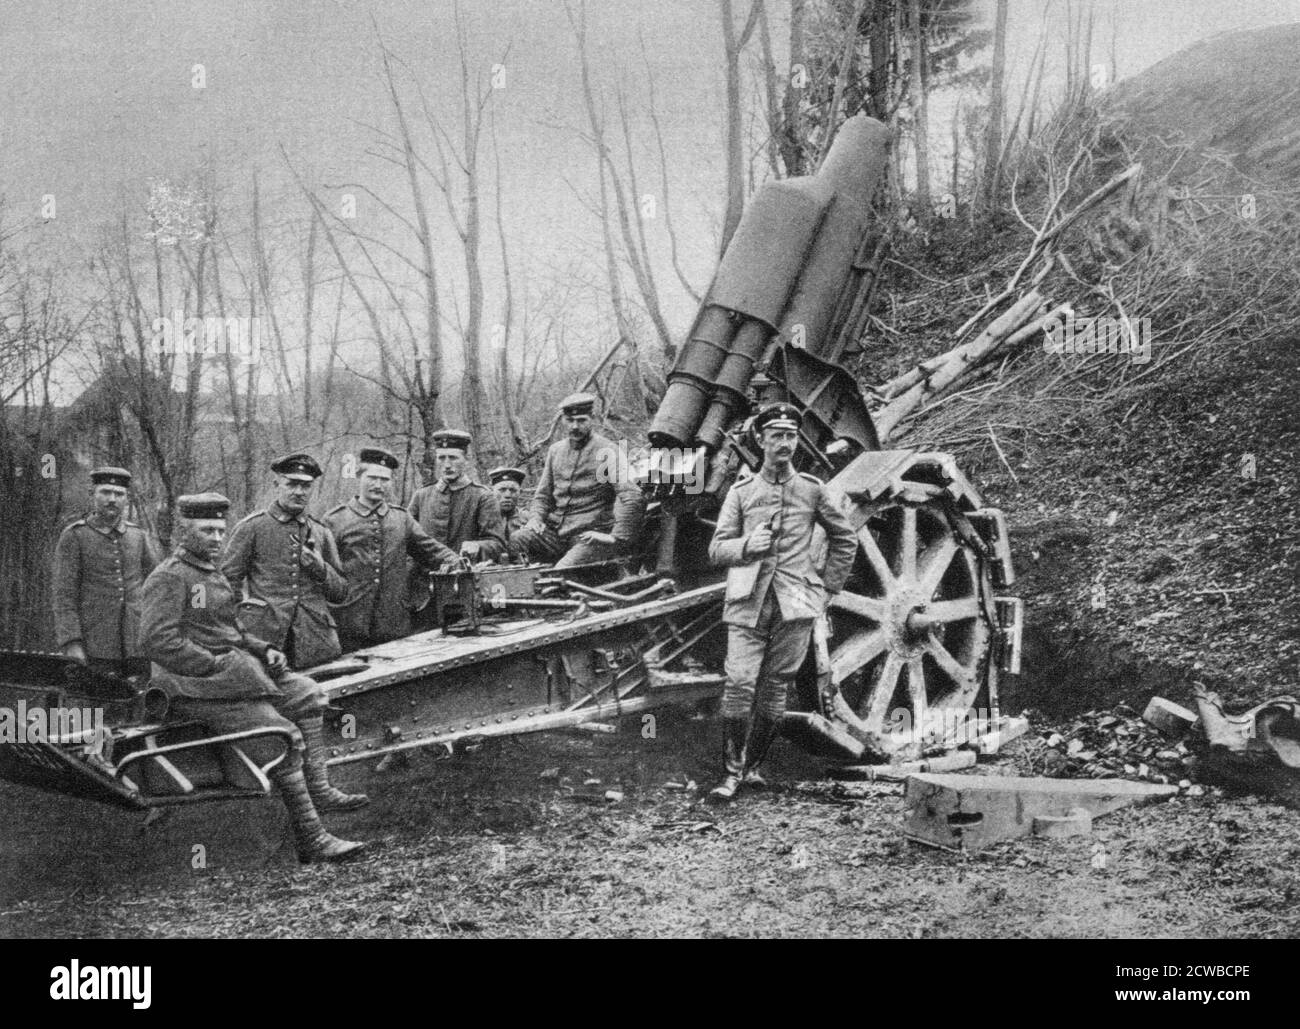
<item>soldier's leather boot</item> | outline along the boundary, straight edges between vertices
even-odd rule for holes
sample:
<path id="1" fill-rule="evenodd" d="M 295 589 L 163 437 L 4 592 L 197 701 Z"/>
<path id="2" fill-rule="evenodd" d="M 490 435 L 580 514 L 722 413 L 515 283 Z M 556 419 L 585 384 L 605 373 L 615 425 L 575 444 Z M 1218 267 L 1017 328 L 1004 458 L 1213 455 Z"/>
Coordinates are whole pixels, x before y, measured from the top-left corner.
<path id="1" fill-rule="evenodd" d="M 303 759 L 303 770 L 311 797 L 317 811 L 321 813 L 355 810 L 369 804 L 369 797 L 364 794 L 347 794 L 329 784 L 325 755 L 326 751 L 323 738 L 323 718 L 302 719 L 299 727 L 303 734 L 306 747 Z"/>
<path id="2" fill-rule="evenodd" d="M 745 765 L 745 754 L 748 720 L 742 717 L 729 717 L 724 719 L 724 755 L 725 775 L 721 783 L 710 792 L 710 799 L 716 802 L 725 803 L 731 801 L 740 785 Z"/>
<path id="3" fill-rule="evenodd" d="M 764 714 L 756 714 L 745 750 L 745 761 L 742 778 L 744 784 L 758 788 L 766 787 L 767 783 L 756 770 L 764 759 L 778 731 L 778 721 Z"/>
<path id="4" fill-rule="evenodd" d="M 358 856 L 367 844 L 360 842 L 344 840 L 332 835 L 325 830 L 314 806 L 302 769 L 277 770 L 275 779 L 289 813 L 299 860 L 304 863 L 346 861 Z"/>

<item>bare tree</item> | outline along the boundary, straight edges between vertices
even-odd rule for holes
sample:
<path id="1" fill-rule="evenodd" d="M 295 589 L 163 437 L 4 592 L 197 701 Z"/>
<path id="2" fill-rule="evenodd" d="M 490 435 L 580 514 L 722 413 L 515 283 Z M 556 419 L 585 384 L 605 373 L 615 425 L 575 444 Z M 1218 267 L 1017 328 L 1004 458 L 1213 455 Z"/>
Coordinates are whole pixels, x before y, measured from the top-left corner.
<path id="1" fill-rule="evenodd" d="M 911 72 L 910 83 L 917 184 L 916 195 L 916 217 L 922 225 L 928 223 L 932 208 L 931 201 L 928 131 L 926 52 L 925 30 L 922 21 L 920 0 L 912 0 L 910 8 L 912 36 Z"/>
<path id="2" fill-rule="evenodd" d="M 994 33 L 994 45 L 991 75 L 989 113 L 984 155 L 984 165 L 978 200 L 981 205 L 988 206 L 996 202 L 999 189 L 999 164 L 1002 153 L 1004 110 L 1004 85 L 1008 0 L 997 0 Z"/>
<path id="3" fill-rule="evenodd" d="M 737 34 L 731 0 L 719 0 L 719 9 L 722 21 L 725 71 L 726 179 L 725 199 L 720 254 L 725 251 L 741 219 L 745 200 L 745 170 L 746 164 L 742 135 L 742 108 L 740 70 L 740 56 L 757 25 L 762 8 L 760 0 L 753 0 L 743 28 Z"/>

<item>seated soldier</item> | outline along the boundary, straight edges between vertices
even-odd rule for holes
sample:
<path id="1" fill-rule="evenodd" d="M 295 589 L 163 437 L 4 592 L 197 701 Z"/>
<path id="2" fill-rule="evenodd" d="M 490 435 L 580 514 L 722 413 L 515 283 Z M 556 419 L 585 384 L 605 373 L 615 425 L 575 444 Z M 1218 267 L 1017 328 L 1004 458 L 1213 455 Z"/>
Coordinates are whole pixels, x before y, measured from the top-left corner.
<path id="1" fill-rule="evenodd" d="M 526 525 L 511 536 L 518 546 L 535 560 L 555 563 L 558 568 L 610 559 L 627 552 L 639 533 L 645 505 L 640 490 L 631 477 L 626 460 L 612 441 L 593 432 L 594 395 L 579 393 L 567 397 L 560 405 L 568 430 L 567 437 L 549 447 Z"/>
<path id="2" fill-rule="evenodd" d="M 268 726 L 288 731 L 293 742 L 287 757 L 270 772 L 287 805 L 301 861 L 337 861 L 353 857 L 365 844 L 335 838 L 322 827 L 318 812 L 354 809 L 368 803 L 364 795 L 346 795 L 329 784 L 324 757 L 323 726 L 324 693 L 312 679 L 289 670 L 285 655 L 262 640 L 245 634 L 236 623 L 237 595 L 216 565 L 225 535 L 228 500 L 218 493 L 183 496 L 178 501 L 180 546 L 145 581 L 139 641 L 142 652 L 154 663 L 153 683 L 167 692 L 172 717 L 198 721 L 218 736 Z"/>

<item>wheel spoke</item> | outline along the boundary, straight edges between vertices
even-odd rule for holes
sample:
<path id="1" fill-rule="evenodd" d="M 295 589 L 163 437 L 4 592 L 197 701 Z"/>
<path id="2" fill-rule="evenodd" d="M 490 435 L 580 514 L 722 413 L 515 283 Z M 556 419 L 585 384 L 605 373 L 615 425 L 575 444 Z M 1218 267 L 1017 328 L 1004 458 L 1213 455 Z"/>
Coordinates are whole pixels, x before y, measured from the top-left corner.
<path id="1" fill-rule="evenodd" d="M 896 690 L 900 673 L 903 667 L 902 660 L 898 655 L 890 651 L 882 667 L 879 680 L 871 695 L 870 705 L 865 720 L 868 726 L 873 730 L 879 732 L 883 726 L 889 711 L 889 706 Z"/>
<path id="2" fill-rule="evenodd" d="M 868 561 L 878 577 L 883 588 L 887 591 L 891 589 L 894 582 L 894 576 L 879 548 L 877 543 L 868 526 L 864 525 L 857 533 L 860 546 Z"/>
<path id="3" fill-rule="evenodd" d="M 958 546 L 950 536 L 946 536 L 929 551 L 919 573 L 920 586 L 926 597 L 933 595 L 958 552 Z"/>
<path id="4" fill-rule="evenodd" d="M 932 638 L 925 643 L 925 649 L 933 657 L 940 668 L 954 683 L 959 690 L 964 691 L 972 684 L 972 677 L 970 672 L 950 654 L 948 650 L 938 641 Z"/>
<path id="5" fill-rule="evenodd" d="M 842 592 L 831 599 L 830 607 L 879 623 L 883 623 L 887 615 L 887 605 L 882 600 L 847 592 Z"/>
<path id="6" fill-rule="evenodd" d="M 917 509 L 911 505 L 902 507 L 903 522 L 900 542 L 898 579 L 910 580 L 916 577 L 917 535 Z"/>
<path id="7" fill-rule="evenodd" d="M 837 684 L 849 675 L 875 658 L 887 648 L 888 636 L 884 629 L 878 628 L 860 632 L 852 636 L 836 648 L 831 658 L 831 673 L 832 681 Z"/>
<path id="8" fill-rule="evenodd" d="M 923 663 L 920 655 L 908 659 L 908 691 L 913 711 L 913 724 L 919 727 L 924 725 L 927 716 L 928 706 L 928 699 L 926 695 Z"/>
<path id="9" fill-rule="evenodd" d="M 959 621 L 979 616 L 980 611 L 979 602 L 975 597 L 929 602 L 924 611 L 925 616 L 935 621 L 946 622 Z"/>

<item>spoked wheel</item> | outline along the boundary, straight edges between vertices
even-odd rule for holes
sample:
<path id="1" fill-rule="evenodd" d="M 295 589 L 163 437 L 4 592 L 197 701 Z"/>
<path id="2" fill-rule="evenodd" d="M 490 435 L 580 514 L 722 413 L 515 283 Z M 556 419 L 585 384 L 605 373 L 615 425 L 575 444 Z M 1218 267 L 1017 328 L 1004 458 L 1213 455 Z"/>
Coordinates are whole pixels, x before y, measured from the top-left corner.
<path id="1" fill-rule="evenodd" d="M 902 481 L 873 503 L 858 505 L 853 514 L 860 546 L 850 579 L 832 606 L 831 681 L 840 691 L 832 710 L 869 749 L 898 760 L 951 746 L 986 687 L 995 691 L 990 655 L 995 628 L 990 621 L 992 582 L 967 532 L 958 531 L 961 509 L 951 498 L 953 492 L 933 483 Z M 979 505 L 972 491 L 967 508 Z"/>

